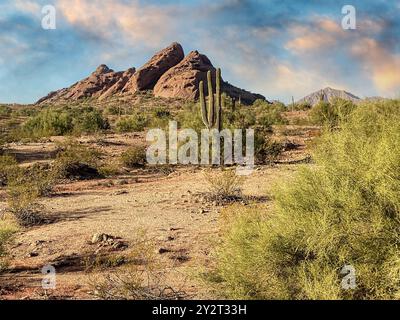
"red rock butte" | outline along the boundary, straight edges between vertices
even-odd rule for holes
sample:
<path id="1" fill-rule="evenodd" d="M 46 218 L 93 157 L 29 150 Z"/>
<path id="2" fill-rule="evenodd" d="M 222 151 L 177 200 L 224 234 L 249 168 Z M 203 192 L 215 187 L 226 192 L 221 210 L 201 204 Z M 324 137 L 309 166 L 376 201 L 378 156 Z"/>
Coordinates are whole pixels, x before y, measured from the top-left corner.
<path id="1" fill-rule="evenodd" d="M 215 82 L 215 68 L 207 56 L 196 51 L 192 51 L 185 57 L 183 47 L 178 43 L 175 42 L 166 48 L 156 53 L 147 63 L 137 70 L 133 68 L 123 71 L 116 72 L 102 64 L 88 77 L 78 82 L 67 88 L 52 92 L 46 96 L 38 100 L 37 104 L 43 104 L 56 103 L 60 101 L 75 101 L 87 98 L 95 98 L 101 100 L 116 96 L 130 94 L 134 94 L 139 91 L 153 91 L 154 97 L 171 98 L 178 98 L 190 100 L 197 100 L 199 95 L 198 89 L 200 81 L 207 79 L 207 72 L 212 70 L 213 80 Z M 238 100 L 245 104 L 252 104 L 255 100 L 260 99 L 265 100 L 264 96 L 247 91 L 234 86 L 225 81 L 222 81 L 222 90 L 229 96 Z"/>

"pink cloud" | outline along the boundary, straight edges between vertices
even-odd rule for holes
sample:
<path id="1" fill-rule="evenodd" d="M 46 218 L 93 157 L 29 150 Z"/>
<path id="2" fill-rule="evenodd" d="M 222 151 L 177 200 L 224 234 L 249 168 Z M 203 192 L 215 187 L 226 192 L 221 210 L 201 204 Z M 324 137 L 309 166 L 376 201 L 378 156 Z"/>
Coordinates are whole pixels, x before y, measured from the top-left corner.
<path id="1" fill-rule="evenodd" d="M 374 39 L 365 37 L 358 40 L 351 48 L 352 54 L 362 60 L 366 72 L 370 75 L 378 89 L 385 94 L 394 95 L 400 90 L 400 55 L 398 55 L 391 53 L 383 47 Z"/>
<path id="2" fill-rule="evenodd" d="M 171 6 L 156 6 L 139 4 L 139 0 L 127 3 L 122 1 L 98 0 L 58 0 L 56 7 L 70 24 L 103 38 L 110 39 L 121 37 L 130 42 L 137 42 L 143 45 L 156 48 L 165 44 L 164 41 L 174 31 L 175 25 L 174 15 L 177 14 L 178 8 Z"/>

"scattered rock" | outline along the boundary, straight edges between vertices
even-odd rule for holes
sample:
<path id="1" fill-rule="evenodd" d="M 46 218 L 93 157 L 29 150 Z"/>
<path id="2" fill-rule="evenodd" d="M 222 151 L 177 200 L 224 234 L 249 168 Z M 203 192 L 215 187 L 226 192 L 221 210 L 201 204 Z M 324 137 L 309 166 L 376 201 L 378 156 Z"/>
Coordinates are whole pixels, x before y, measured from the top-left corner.
<path id="1" fill-rule="evenodd" d="M 119 190 L 121 191 L 117 191 L 112 194 L 115 196 L 121 195 L 128 194 L 128 191 L 124 190 Z"/>
<path id="2" fill-rule="evenodd" d="M 107 242 L 109 240 L 113 240 L 116 238 L 112 236 L 102 233 L 98 233 L 93 236 L 91 242 L 93 244 L 95 244 L 103 242 Z"/>
<path id="3" fill-rule="evenodd" d="M 158 251 L 159 254 L 163 254 L 172 252 L 172 250 L 164 248 L 160 248 Z"/>
<path id="4" fill-rule="evenodd" d="M 35 257 L 39 256 L 39 253 L 35 252 L 30 252 L 30 254 L 29 252 L 27 256 L 30 257 Z"/>
<path id="5" fill-rule="evenodd" d="M 102 249 L 107 247 L 116 250 L 122 250 L 128 247 L 128 246 L 125 242 L 120 239 L 122 238 L 115 237 L 107 234 L 101 233 L 97 233 L 99 234 L 96 234 L 92 237 L 91 244 L 97 244 L 97 248 L 96 253 L 100 252 Z"/>

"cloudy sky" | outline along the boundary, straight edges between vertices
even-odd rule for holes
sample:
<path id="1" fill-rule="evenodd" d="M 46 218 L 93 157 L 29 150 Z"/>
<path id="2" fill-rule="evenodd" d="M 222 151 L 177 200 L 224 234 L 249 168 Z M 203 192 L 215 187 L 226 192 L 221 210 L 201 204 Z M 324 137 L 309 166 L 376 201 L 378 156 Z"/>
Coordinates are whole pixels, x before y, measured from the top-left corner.
<path id="1" fill-rule="evenodd" d="M 288 103 L 292 95 L 297 99 L 326 86 L 347 90 L 359 96 L 378 96 L 400 97 L 400 0 L 185 0 L 0 0 L 0 102 L 31 103 L 51 91 L 68 86 L 91 73 L 99 65 L 104 63 L 115 70 L 123 70 L 133 66 L 138 68 L 157 51 L 176 41 L 180 42 L 187 53 L 192 50 L 198 50 L 208 56 L 214 65 L 222 68 L 224 79 L 238 86 L 264 95 L 269 99 L 278 99 Z M 57 30 L 45 30 L 41 28 L 42 7 L 48 4 L 54 5 L 57 11 Z M 352 4 L 357 9 L 357 30 L 343 30 L 341 23 L 343 17 L 342 6 Z"/>

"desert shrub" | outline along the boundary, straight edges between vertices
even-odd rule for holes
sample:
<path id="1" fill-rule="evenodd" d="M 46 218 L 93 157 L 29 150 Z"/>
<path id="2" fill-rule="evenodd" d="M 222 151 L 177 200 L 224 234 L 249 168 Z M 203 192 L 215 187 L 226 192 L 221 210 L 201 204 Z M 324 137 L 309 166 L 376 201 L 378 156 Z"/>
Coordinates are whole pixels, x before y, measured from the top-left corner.
<path id="1" fill-rule="evenodd" d="M 312 107 L 312 105 L 306 102 L 299 102 L 301 103 L 297 103 L 288 105 L 288 110 L 293 111 L 307 111 L 311 109 Z"/>
<path id="2" fill-rule="evenodd" d="M 36 164 L 27 168 L 19 168 L 9 177 L 7 185 L 7 192 L 9 209 L 20 225 L 24 226 L 28 226 L 40 224 L 43 220 L 42 209 L 38 202 L 39 197 L 47 196 L 52 192 L 55 181 L 52 171 L 44 165 Z"/>
<path id="3" fill-rule="evenodd" d="M 16 174 L 18 170 L 18 166 L 17 162 L 14 157 L 12 157 L 7 155 L 4 155 L 0 156 L 0 186 L 2 186 L 6 185 L 10 177 L 15 175 Z"/>
<path id="4" fill-rule="evenodd" d="M 124 117 L 119 120 L 116 124 L 117 131 L 120 132 L 139 132 L 144 130 L 148 124 L 148 120 L 146 116 L 142 114 L 137 113 L 130 116 Z"/>
<path id="5" fill-rule="evenodd" d="M 122 110 L 121 106 L 111 105 L 112 106 L 108 106 L 104 111 L 105 114 L 108 115 L 121 115 L 122 111 Z"/>
<path id="6" fill-rule="evenodd" d="M 11 115 L 12 111 L 12 109 L 8 106 L 4 105 L 0 105 L 0 116 L 7 116 Z"/>
<path id="7" fill-rule="evenodd" d="M 8 185 L 9 189 L 21 186 L 27 186 L 27 188 L 32 190 L 37 196 L 41 197 L 50 195 L 53 189 L 55 182 L 55 178 L 53 173 L 51 170 L 49 165 L 37 163 L 29 167 L 23 168 L 19 168 L 13 173 L 9 179 Z"/>
<path id="8" fill-rule="evenodd" d="M 232 298 L 269 299 L 400 299 L 400 256 L 398 252 L 400 223 L 400 143 L 400 100 L 381 103 L 365 104 L 356 109 L 345 122 L 340 122 L 340 130 L 335 131 L 327 130 L 320 139 L 314 152 L 315 166 L 302 168 L 294 178 L 278 186 L 274 192 L 275 206 L 268 215 L 256 208 L 242 209 L 231 209 L 229 213 L 231 217 L 223 235 L 223 241 L 217 252 L 218 262 L 217 275 L 226 296 Z M 344 290 L 341 285 L 344 276 L 340 272 L 345 265 L 352 265 L 356 271 L 356 288 Z"/>
<path id="9" fill-rule="evenodd" d="M 165 108 L 158 107 L 152 112 L 154 117 L 161 118 L 167 118 L 167 119 L 171 117 L 171 114 L 169 110 Z"/>
<path id="10" fill-rule="evenodd" d="M 257 118 L 255 112 L 248 107 L 247 106 L 243 106 L 238 108 L 233 112 L 233 118 L 231 123 L 226 125 L 226 127 L 234 129 L 245 129 L 253 127 L 257 122 Z"/>
<path id="11" fill-rule="evenodd" d="M 205 129 L 205 126 L 202 120 L 202 118 L 199 104 L 191 103 L 187 103 L 184 107 L 182 112 L 178 114 L 178 123 L 180 128 L 183 129 L 191 129 L 195 130 L 198 134 L 200 134 L 202 129 Z"/>
<path id="12" fill-rule="evenodd" d="M 108 121 L 104 119 L 99 111 L 90 107 L 83 107 L 74 109 L 69 108 L 51 109 L 45 109 L 35 116 L 26 121 L 20 129 L 15 132 L 16 136 L 33 138 L 37 138 L 49 136 L 61 136 L 74 133 L 78 134 L 85 133 L 94 133 L 108 129 L 109 127 Z"/>
<path id="13" fill-rule="evenodd" d="M 34 117 L 29 119 L 22 127 L 22 132 L 23 136 L 39 137 L 55 135 L 63 135 L 67 134 L 71 132 L 73 128 L 73 119 L 70 113 L 63 111 L 46 109 Z"/>
<path id="14" fill-rule="evenodd" d="M 41 208 L 38 202 L 39 193 L 37 188 L 35 188 L 33 183 L 25 182 L 23 183 L 18 177 L 10 181 L 7 188 L 7 192 L 8 200 L 9 210 L 17 221 L 19 225 L 24 226 L 30 226 L 40 224 L 43 220 L 41 212 Z"/>
<path id="15" fill-rule="evenodd" d="M 122 153 L 121 157 L 121 161 L 123 165 L 129 168 L 132 168 L 145 165 L 146 161 L 146 147 L 144 146 L 133 146 L 128 149 L 124 152 Z"/>
<path id="16" fill-rule="evenodd" d="M 170 120 L 172 120 L 172 116 L 170 111 L 165 108 L 159 107 L 152 111 L 152 112 L 150 116 L 150 121 L 149 121 L 151 128 L 160 128 L 165 129 L 168 125 Z"/>
<path id="17" fill-rule="evenodd" d="M 75 110 L 73 120 L 73 132 L 81 134 L 84 133 L 86 134 L 95 133 L 106 130 L 110 128 L 110 126 L 107 120 L 103 118 L 102 114 L 95 108 L 88 107 L 81 110 Z"/>
<path id="18" fill-rule="evenodd" d="M 3 220 L 0 220 L 0 274 L 2 273 L 7 266 L 7 252 L 6 247 L 7 243 L 11 240 L 12 236 L 17 230 L 17 228 L 13 225 L 7 221 Z"/>
<path id="19" fill-rule="evenodd" d="M 107 163 L 101 165 L 98 170 L 101 176 L 109 177 L 110 176 L 115 176 L 119 174 L 120 172 L 120 168 L 118 164 L 116 163 Z"/>
<path id="20" fill-rule="evenodd" d="M 254 111 L 256 115 L 257 123 L 259 125 L 263 127 L 268 128 L 272 127 L 274 125 L 278 125 L 287 124 L 287 120 L 286 119 L 282 117 L 282 112 L 287 110 L 286 109 L 286 108 L 278 104 L 273 104 L 271 105 L 267 105 L 259 107 L 257 107 Z"/>
<path id="21" fill-rule="evenodd" d="M 101 154 L 97 150 L 88 148 L 78 143 L 68 142 L 60 146 L 61 151 L 58 154 L 54 163 L 53 168 L 54 176 L 58 178 L 63 178 L 75 180 L 75 179 L 82 180 L 102 177 L 99 171 Z"/>
<path id="22" fill-rule="evenodd" d="M 282 152 L 284 151 L 284 147 L 282 143 L 277 141 L 273 140 L 269 131 L 265 130 L 265 126 L 260 128 L 255 128 L 254 150 L 255 162 L 261 164 L 270 163 L 277 159 Z"/>
<path id="23" fill-rule="evenodd" d="M 180 288 L 185 284 L 185 279 L 181 280 L 182 275 L 170 268 L 166 272 L 165 268 L 161 270 L 156 261 L 154 241 L 146 238 L 138 238 L 133 245 L 133 250 L 123 260 L 128 263 L 113 272 L 98 274 L 89 277 L 89 284 L 95 297 L 104 300 L 181 300 L 188 297 L 187 293 Z M 174 284 L 171 283 L 171 274 L 174 279 Z M 116 263 L 111 260 L 111 264 Z M 141 234 L 142 232 L 136 232 Z"/>
<path id="24" fill-rule="evenodd" d="M 39 109 L 40 108 L 30 107 L 25 107 L 14 110 L 13 114 L 17 116 L 31 117 L 35 116 L 40 112 Z"/>
<path id="25" fill-rule="evenodd" d="M 341 99 L 335 99 L 334 101 L 330 102 L 321 101 L 311 109 L 310 114 L 310 118 L 312 122 L 317 125 L 324 125 L 328 126 L 332 128 L 338 126 L 339 122 L 347 119 L 350 114 L 356 107 L 356 105 L 350 101 Z"/>
<path id="26" fill-rule="evenodd" d="M 243 181 L 243 177 L 237 175 L 236 170 L 231 168 L 223 168 L 220 170 L 208 170 L 204 172 L 205 179 L 208 184 L 210 194 L 217 199 L 226 199 L 231 198 L 233 199 L 241 196 Z"/>

